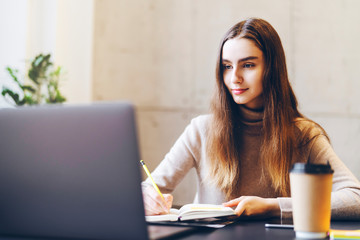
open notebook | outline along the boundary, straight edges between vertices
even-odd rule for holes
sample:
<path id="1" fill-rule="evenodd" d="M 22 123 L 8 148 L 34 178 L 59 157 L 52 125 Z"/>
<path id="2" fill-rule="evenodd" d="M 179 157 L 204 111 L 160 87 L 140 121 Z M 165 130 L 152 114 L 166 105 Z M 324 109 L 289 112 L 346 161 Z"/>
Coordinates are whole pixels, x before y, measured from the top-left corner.
<path id="1" fill-rule="evenodd" d="M 233 209 L 229 207 L 225 207 L 221 205 L 205 204 L 187 204 L 178 209 L 171 209 L 169 214 L 162 215 L 146 216 L 146 221 L 149 222 L 172 221 L 182 221 L 202 219 L 209 218 L 215 218 L 219 217 L 232 216 L 236 215 Z"/>

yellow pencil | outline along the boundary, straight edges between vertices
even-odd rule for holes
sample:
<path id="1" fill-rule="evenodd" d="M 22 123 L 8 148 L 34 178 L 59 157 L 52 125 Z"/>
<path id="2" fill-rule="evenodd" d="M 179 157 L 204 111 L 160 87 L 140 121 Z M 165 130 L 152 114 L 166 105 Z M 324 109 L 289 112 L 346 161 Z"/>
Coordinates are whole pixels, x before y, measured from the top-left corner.
<path id="1" fill-rule="evenodd" d="M 145 171 L 147 175 L 151 181 L 153 186 L 155 189 L 159 194 L 162 198 L 164 200 L 165 200 L 164 197 L 156 184 L 151 175 L 146 165 L 145 166 L 145 162 L 142 160 L 140 160 L 140 162 Z"/>

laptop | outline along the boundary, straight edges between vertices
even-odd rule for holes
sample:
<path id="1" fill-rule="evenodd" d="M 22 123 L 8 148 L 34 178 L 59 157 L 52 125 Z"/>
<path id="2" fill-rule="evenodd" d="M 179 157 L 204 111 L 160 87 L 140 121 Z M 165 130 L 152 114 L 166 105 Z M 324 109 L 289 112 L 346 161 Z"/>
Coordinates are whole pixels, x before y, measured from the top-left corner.
<path id="1" fill-rule="evenodd" d="M 26 107 L 14 109 L 0 109 L 0 236 L 42 238 L 101 239 L 149 239 L 145 220 L 141 187 L 140 159 L 138 147 L 134 113 L 134 107 L 127 101 L 117 103 L 102 103 L 87 105 Z"/>

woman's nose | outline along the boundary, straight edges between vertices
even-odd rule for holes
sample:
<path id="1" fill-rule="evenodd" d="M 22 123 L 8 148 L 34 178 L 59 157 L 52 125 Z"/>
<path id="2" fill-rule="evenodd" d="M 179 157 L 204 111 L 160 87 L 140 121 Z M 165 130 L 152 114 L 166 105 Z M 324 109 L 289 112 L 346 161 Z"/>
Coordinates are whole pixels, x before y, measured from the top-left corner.
<path id="1" fill-rule="evenodd" d="M 241 71 L 236 68 L 235 68 L 232 74 L 232 82 L 235 83 L 242 83 L 243 81 L 243 77 Z"/>

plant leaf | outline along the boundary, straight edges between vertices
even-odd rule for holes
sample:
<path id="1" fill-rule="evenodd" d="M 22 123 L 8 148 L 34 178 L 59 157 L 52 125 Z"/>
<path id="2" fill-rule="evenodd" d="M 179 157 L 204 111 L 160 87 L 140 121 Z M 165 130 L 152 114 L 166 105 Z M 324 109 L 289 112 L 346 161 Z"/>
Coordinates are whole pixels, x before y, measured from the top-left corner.
<path id="1" fill-rule="evenodd" d="M 14 101 L 17 106 L 19 102 L 20 102 L 19 99 L 19 94 L 18 94 L 7 88 L 4 88 L 2 91 L 2 95 L 4 96 L 9 95 Z"/>
<path id="2" fill-rule="evenodd" d="M 28 85 L 24 85 L 23 88 L 24 92 L 26 90 L 34 94 L 36 91 L 32 86 Z"/>

